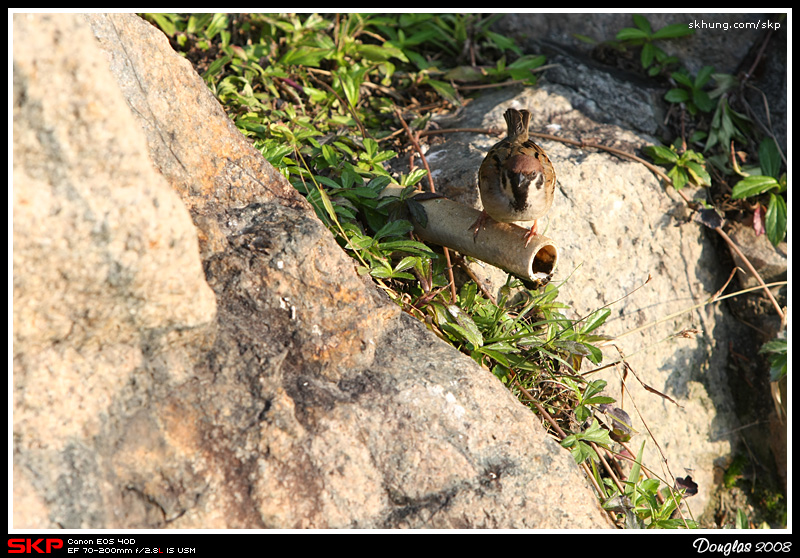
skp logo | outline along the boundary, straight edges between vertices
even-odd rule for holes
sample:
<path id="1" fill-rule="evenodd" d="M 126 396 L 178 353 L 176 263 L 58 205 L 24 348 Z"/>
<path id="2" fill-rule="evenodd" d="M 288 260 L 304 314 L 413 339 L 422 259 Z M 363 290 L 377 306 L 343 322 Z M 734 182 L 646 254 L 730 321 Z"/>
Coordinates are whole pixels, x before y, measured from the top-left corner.
<path id="1" fill-rule="evenodd" d="M 35 553 L 50 553 L 55 549 L 59 549 L 63 548 L 63 543 L 62 539 L 41 538 L 37 539 L 14 538 L 8 540 L 8 553 L 26 553 L 30 554 Z"/>

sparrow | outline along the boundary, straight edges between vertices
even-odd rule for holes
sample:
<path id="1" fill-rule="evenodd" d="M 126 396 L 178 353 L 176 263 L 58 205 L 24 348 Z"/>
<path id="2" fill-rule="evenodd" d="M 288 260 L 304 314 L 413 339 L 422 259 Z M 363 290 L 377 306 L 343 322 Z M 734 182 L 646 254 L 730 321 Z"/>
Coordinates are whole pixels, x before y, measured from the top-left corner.
<path id="1" fill-rule="evenodd" d="M 484 228 L 488 217 L 500 222 L 534 222 L 524 237 L 525 247 L 537 233 L 537 220 L 545 215 L 552 205 L 556 180 L 555 169 L 542 148 L 530 139 L 528 130 L 531 116 L 529 111 L 510 108 L 503 114 L 508 128 L 507 137 L 496 144 L 489 150 L 480 167 L 478 181 L 483 210 L 475 223 L 470 227 L 476 240 L 480 229 Z"/>

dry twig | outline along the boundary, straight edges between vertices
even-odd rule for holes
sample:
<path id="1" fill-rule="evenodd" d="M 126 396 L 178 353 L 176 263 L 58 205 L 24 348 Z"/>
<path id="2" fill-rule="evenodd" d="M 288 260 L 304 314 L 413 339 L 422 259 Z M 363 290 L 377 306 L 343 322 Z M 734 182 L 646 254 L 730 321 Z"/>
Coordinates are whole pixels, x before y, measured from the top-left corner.
<path id="1" fill-rule="evenodd" d="M 410 129 L 400 113 L 399 109 L 395 109 L 396 115 L 409 138 L 415 150 L 420 157 L 426 170 L 429 184 L 429 188 L 432 193 L 436 193 L 432 173 L 416 136 Z M 446 260 L 449 284 L 451 293 L 451 302 L 455 303 L 457 299 L 456 289 L 451 260 L 449 251 L 447 247 L 443 247 L 443 252 Z"/>

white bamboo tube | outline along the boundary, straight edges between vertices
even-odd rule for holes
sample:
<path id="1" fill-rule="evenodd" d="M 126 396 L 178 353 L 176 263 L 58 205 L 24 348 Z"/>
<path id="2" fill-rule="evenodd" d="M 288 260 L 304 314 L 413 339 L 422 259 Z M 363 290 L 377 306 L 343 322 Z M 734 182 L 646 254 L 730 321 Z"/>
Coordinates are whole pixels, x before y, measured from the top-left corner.
<path id="1" fill-rule="evenodd" d="M 442 197 L 435 197 L 419 201 L 428 217 L 426 227 L 412 219 L 415 233 L 424 241 L 447 247 L 468 256 L 473 257 L 506 271 L 525 281 L 530 282 L 532 287 L 537 288 L 548 283 L 555 269 L 558 258 L 558 250 L 553 240 L 542 235 L 534 235 L 525 247 L 524 236 L 529 230 L 512 223 L 501 223 L 487 218 L 485 228 L 474 238 L 472 226 L 481 213 L 475 209 Z M 399 196 L 403 189 L 399 186 L 387 186 L 382 195 Z"/>

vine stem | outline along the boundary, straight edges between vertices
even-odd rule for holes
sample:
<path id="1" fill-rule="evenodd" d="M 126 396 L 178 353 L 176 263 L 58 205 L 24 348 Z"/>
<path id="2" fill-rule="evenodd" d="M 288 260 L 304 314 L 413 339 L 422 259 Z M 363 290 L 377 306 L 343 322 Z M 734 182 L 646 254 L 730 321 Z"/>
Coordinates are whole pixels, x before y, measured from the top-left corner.
<path id="1" fill-rule="evenodd" d="M 760 275 L 755 269 L 749 260 L 741 251 L 728 234 L 723 231 L 719 226 L 714 229 L 725 241 L 729 246 L 742 260 L 745 265 L 758 282 L 775 308 L 781 319 L 781 323 L 785 325 L 786 319 L 786 315 Z"/>

